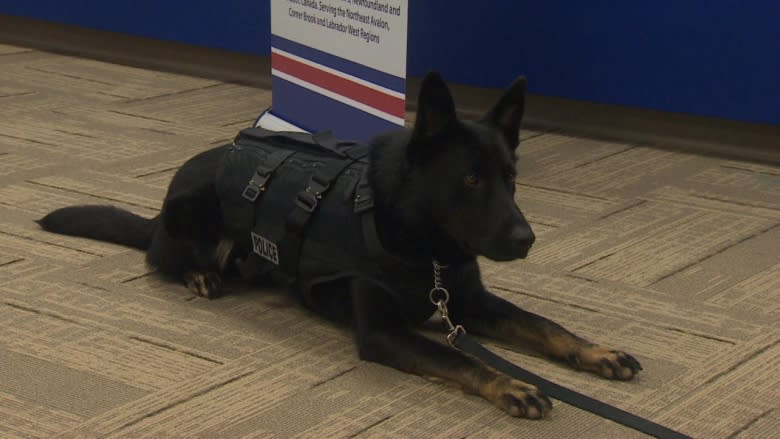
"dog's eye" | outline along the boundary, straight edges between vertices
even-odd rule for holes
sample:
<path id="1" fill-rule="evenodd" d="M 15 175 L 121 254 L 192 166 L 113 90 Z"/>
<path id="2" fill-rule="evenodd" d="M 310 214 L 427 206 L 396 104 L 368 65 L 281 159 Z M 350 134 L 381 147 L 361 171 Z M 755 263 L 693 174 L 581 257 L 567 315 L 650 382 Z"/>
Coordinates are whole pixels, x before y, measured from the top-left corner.
<path id="1" fill-rule="evenodd" d="M 467 174 L 464 178 L 464 183 L 468 186 L 469 186 L 473 187 L 478 185 L 480 181 L 476 174 L 470 173 L 472 174 Z"/>
<path id="2" fill-rule="evenodd" d="M 508 172 L 505 177 L 507 182 L 510 183 L 514 183 L 516 178 L 516 173 L 512 172 Z"/>

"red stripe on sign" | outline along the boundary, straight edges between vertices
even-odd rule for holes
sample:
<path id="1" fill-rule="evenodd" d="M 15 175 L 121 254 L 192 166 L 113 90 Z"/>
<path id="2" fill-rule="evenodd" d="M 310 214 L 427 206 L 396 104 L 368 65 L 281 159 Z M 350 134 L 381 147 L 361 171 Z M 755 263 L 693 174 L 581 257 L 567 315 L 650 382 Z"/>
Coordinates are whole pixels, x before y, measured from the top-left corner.
<path id="1" fill-rule="evenodd" d="M 404 99 L 393 96 L 314 67 L 289 58 L 272 51 L 272 68 L 333 92 L 394 116 L 405 118 L 405 103 Z"/>

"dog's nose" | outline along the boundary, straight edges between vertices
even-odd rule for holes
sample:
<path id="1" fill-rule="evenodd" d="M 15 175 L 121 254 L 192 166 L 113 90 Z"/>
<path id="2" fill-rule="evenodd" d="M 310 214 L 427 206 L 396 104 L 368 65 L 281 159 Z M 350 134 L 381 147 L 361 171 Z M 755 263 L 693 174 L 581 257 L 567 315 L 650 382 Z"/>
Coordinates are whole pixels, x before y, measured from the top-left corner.
<path id="1" fill-rule="evenodd" d="M 517 249 L 521 249 L 526 251 L 530 249 L 533 244 L 535 240 L 535 236 L 533 232 L 530 227 L 522 225 L 524 226 L 515 226 L 511 231 L 509 235 L 509 240 L 513 248 Z"/>

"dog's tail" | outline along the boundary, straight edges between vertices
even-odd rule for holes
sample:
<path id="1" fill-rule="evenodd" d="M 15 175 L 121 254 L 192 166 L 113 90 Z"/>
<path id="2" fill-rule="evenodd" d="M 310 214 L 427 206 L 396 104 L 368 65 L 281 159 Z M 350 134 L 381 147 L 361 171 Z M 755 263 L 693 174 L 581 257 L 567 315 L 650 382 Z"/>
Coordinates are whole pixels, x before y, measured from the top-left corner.
<path id="1" fill-rule="evenodd" d="M 149 248 L 158 217 L 148 219 L 116 207 L 104 205 L 83 205 L 66 207 L 51 212 L 36 222 L 45 230 L 56 233 L 89 238 L 114 243 L 144 250 Z"/>

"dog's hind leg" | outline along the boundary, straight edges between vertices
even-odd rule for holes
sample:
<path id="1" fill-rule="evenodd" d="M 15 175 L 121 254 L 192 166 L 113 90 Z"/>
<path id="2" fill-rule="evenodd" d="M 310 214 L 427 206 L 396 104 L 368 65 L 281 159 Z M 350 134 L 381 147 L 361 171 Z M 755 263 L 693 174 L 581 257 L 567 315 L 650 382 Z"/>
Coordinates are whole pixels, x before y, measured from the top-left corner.
<path id="1" fill-rule="evenodd" d="M 229 257 L 233 247 L 232 241 L 222 240 L 215 245 L 200 243 L 188 240 L 179 240 L 171 238 L 164 229 L 160 228 L 156 231 L 147 254 L 147 262 L 161 274 L 181 281 L 196 295 L 212 299 L 221 296 L 222 276 L 229 261 Z"/>
<path id="2" fill-rule="evenodd" d="M 210 266 L 205 269 L 185 271 L 182 276 L 185 283 L 190 290 L 197 295 L 210 299 L 218 298 L 222 292 L 222 279 L 221 275 L 225 270 L 234 245 L 232 240 L 223 239 L 219 241 L 212 254 L 213 264 L 206 264 Z"/>
<path id="3" fill-rule="evenodd" d="M 181 278 L 191 291 L 196 295 L 208 298 L 216 298 L 221 294 L 222 280 L 221 276 L 227 267 L 234 244 L 232 240 L 220 237 L 221 227 L 220 207 L 213 184 L 205 184 L 201 186 L 169 194 L 165 201 L 161 215 L 162 221 L 155 234 L 147 256 L 150 264 L 157 267 L 161 273 Z"/>
<path id="4" fill-rule="evenodd" d="M 191 271 L 184 273 L 183 278 L 185 283 L 190 290 L 197 295 L 207 298 L 213 298 L 218 297 L 222 282 L 221 278 L 217 273 L 211 272 L 206 272 Z"/>
<path id="5" fill-rule="evenodd" d="M 500 340 L 512 345 L 530 349 L 557 360 L 563 361 L 577 369 L 588 371 L 609 379 L 626 380 L 632 379 L 642 368 L 639 362 L 628 353 L 600 346 L 574 334 L 555 322 L 533 313 L 526 311 L 507 301 L 485 290 L 479 278 L 478 269 L 475 264 L 455 274 L 453 285 L 458 285 L 458 291 L 452 294 L 450 309 L 452 320 L 463 325 L 468 331 Z"/>
<path id="6" fill-rule="evenodd" d="M 465 392 L 480 395 L 511 415 L 535 419 L 543 418 L 552 407 L 550 400 L 531 385 L 511 378 L 458 351 L 428 339 L 412 331 L 392 300 L 383 289 L 377 287 L 369 282 L 356 280 L 352 285 L 353 322 L 360 358 L 393 367 L 402 371 L 441 380 L 459 387 Z"/>

